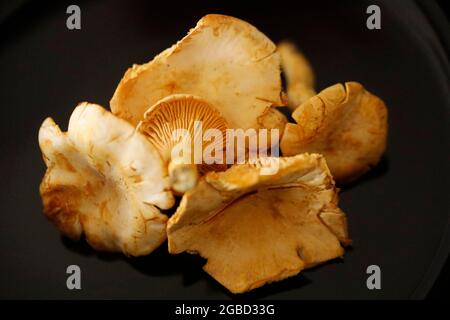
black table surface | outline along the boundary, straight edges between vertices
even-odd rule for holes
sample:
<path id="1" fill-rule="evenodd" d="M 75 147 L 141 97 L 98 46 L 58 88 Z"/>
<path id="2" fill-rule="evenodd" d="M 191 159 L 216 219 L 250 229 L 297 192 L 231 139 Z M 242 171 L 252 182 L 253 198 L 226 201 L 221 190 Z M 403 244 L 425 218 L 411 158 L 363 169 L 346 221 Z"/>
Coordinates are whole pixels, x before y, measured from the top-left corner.
<path id="1" fill-rule="evenodd" d="M 376 168 L 356 183 L 342 188 L 340 205 L 348 215 L 350 234 L 354 242 L 342 261 L 334 261 L 284 281 L 266 286 L 237 298 L 310 299 L 377 299 L 422 298 L 428 293 L 444 263 L 450 248 L 449 221 L 449 95 L 448 30 L 444 16 L 423 2 L 407 1 L 315 1 L 279 2 L 209 1 L 164 1 L 156 5 L 149 1 L 80 1 L 82 28 L 76 32 L 66 29 L 66 2 L 29 2 L 0 17 L 0 126 L 1 176 L 0 209 L 0 298 L 75 298 L 163 299 L 194 298 L 220 299 L 233 297 L 202 270 L 203 259 L 186 254 L 168 255 L 166 244 L 149 256 L 131 259 L 116 255 L 97 253 L 83 242 L 75 243 L 62 237 L 43 215 L 38 187 L 45 170 L 37 141 L 38 128 L 46 116 L 51 116 L 65 129 L 71 112 L 79 101 L 88 101 L 107 106 L 115 88 L 127 67 L 135 63 L 144 63 L 182 37 L 206 13 L 229 14 L 249 21 L 275 41 L 287 38 L 296 42 L 315 67 L 318 90 L 339 82 L 358 80 L 370 91 L 383 98 L 389 109 L 389 141 L 386 155 Z M 82 290 L 67 290 L 66 285 L 66 266 L 79 265 L 82 271 Z M 382 15 L 382 30 L 368 30 L 366 9 L 369 4 L 379 4 Z M 373 264 L 380 266 L 382 274 L 382 290 L 368 290 L 366 268 Z"/>

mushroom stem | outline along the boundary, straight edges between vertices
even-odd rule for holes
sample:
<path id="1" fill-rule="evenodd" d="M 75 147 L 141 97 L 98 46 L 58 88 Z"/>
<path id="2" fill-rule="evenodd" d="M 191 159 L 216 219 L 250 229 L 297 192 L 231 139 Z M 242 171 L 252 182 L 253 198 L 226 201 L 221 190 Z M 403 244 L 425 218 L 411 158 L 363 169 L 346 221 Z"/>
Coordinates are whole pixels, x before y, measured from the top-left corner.
<path id="1" fill-rule="evenodd" d="M 197 165 L 192 163 L 185 163 L 181 157 L 179 158 L 173 158 L 170 162 L 168 168 L 171 183 L 173 190 L 181 194 L 186 192 L 196 186 L 199 176 Z"/>

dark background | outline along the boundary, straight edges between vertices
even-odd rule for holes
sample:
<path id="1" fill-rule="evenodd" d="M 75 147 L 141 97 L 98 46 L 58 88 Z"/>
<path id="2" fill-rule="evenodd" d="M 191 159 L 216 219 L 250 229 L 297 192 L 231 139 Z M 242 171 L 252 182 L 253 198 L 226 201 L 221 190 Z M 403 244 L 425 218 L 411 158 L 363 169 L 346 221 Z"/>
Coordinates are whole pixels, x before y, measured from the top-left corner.
<path id="1" fill-rule="evenodd" d="M 164 246 L 147 257 L 126 259 L 121 256 L 95 253 L 84 242 L 74 243 L 60 237 L 55 229 L 42 215 L 38 187 L 45 170 L 37 143 L 37 132 L 45 116 L 51 116 L 64 128 L 73 109 L 78 102 L 86 100 L 107 106 L 115 88 L 127 67 L 134 63 L 144 63 L 183 36 L 206 13 L 221 13 L 236 16 L 253 24 L 275 41 L 287 38 L 296 42 L 315 67 L 318 90 L 338 82 L 356 80 L 384 99 L 389 109 L 390 134 L 388 150 L 380 165 L 358 182 L 342 189 L 340 206 L 348 213 L 350 232 L 355 244 L 342 261 L 332 262 L 285 281 L 263 287 L 237 298 L 310 299 L 389 299 L 424 298 L 434 283 L 428 298 L 449 297 L 449 263 L 435 284 L 449 251 L 449 151 L 448 136 L 449 102 L 448 21 L 434 1 L 347 1 L 251 2 L 223 1 L 179 1 L 156 4 L 144 1 L 77 1 L 82 13 L 82 30 L 67 31 L 65 10 L 70 3 L 37 1 L 7 2 L 0 7 L 0 136 L 1 140 L 0 247 L 0 298 L 139 298 L 227 298 L 231 296 L 201 270 L 202 259 L 185 254 L 169 257 Z M 75 263 L 82 268 L 82 291 L 68 291 L 65 286 L 65 268 Z M 379 264 L 382 271 L 382 291 L 367 291 L 365 268 L 371 264 Z M 369 4 L 378 4 L 382 11 L 382 30 L 367 30 L 365 10 Z M 439 1 L 444 8 L 447 2 Z"/>

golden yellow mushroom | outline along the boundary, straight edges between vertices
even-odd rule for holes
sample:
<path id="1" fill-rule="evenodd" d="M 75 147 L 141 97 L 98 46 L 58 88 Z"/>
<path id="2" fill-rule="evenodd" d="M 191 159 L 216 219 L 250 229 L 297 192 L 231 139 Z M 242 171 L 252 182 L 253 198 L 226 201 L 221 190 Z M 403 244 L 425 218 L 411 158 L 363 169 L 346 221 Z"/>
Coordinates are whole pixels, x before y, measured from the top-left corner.
<path id="1" fill-rule="evenodd" d="M 173 94 L 189 94 L 201 97 L 213 105 L 226 120 L 230 128 L 254 129 L 263 128 L 283 128 L 286 121 L 285 117 L 272 106 L 281 106 L 280 58 L 272 41 L 250 24 L 234 17 L 215 14 L 210 14 L 199 20 L 195 28 L 191 29 L 185 37 L 144 65 L 135 65 L 127 71 L 118 86 L 110 103 L 113 113 L 136 125 L 142 120 L 147 108 L 163 98 Z"/>
<path id="2" fill-rule="evenodd" d="M 332 177 L 322 156 L 315 154 L 304 154 L 293 157 L 285 158 L 266 158 L 254 164 L 236 165 L 223 172 L 211 172 L 204 176 L 195 188 L 185 193 L 175 214 L 169 220 L 167 227 L 170 254 L 185 252 L 197 253 L 208 260 L 203 269 L 233 293 L 241 293 L 297 274 L 304 269 L 343 255 L 344 251 L 341 244 L 349 244 L 345 214 L 337 206 L 338 198 Z M 262 168 L 273 170 L 271 175 L 262 174 Z"/>
<path id="3" fill-rule="evenodd" d="M 296 47 L 292 42 L 284 41 L 279 43 L 276 50 L 280 53 L 282 69 L 287 83 L 287 89 L 288 105 L 290 109 L 294 110 L 301 104 L 316 94 L 314 87 L 315 78 L 314 75 L 313 68 L 305 57 Z"/>
<path id="4" fill-rule="evenodd" d="M 306 152 L 316 152 L 324 155 L 335 180 L 339 182 L 348 182 L 360 176 L 378 163 L 386 148 L 387 132 L 387 108 L 381 99 L 365 90 L 363 86 L 356 82 L 348 82 L 344 85 L 338 84 L 327 88 L 298 107 L 292 115 L 298 124 L 289 123 L 286 127 L 280 144 L 283 155 L 289 156 Z"/>
<path id="5" fill-rule="evenodd" d="M 134 129 L 128 122 L 116 117 L 101 107 L 93 104 L 82 103 L 74 111 L 70 119 L 68 131 L 63 133 L 51 118 L 46 118 L 39 131 L 39 142 L 47 168 L 46 173 L 40 186 L 40 192 L 44 207 L 44 213 L 60 230 L 65 235 L 73 239 L 79 239 L 83 233 L 89 244 L 95 249 L 105 251 L 117 251 L 132 256 L 146 255 L 160 245 L 166 238 L 166 224 L 167 218 L 159 209 L 168 209 L 174 205 L 174 199 L 172 194 L 166 168 L 157 151 L 145 137 Z"/>

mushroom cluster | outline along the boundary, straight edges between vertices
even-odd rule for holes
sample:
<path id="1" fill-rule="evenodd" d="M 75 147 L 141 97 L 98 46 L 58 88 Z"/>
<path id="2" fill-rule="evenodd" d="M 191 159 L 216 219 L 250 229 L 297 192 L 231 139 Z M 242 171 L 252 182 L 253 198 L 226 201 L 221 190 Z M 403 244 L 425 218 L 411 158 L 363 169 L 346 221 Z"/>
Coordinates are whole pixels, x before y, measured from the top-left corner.
<path id="1" fill-rule="evenodd" d="M 232 293 L 241 293 L 297 274 L 303 270 L 342 256 L 349 243 L 346 214 L 339 208 L 335 180 L 341 183 L 353 180 L 378 163 L 385 149 L 387 134 L 387 112 L 383 101 L 355 82 L 339 83 L 316 94 L 312 67 L 303 55 L 289 41 L 276 45 L 255 27 L 239 19 L 222 15 L 207 15 L 182 39 L 146 64 L 132 66 L 125 74 L 111 99 L 109 111 L 97 105 L 84 102 L 78 105 L 71 115 L 67 131 L 63 133 L 50 117 L 44 121 L 39 132 L 39 143 L 47 169 L 40 188 L 45 214 L 64 235 L 76 240 L 82 237 L 96 250 L 118 252 L 131 256 L 148 255 L 167 240 L 169 254 L 196 253 L 207 260 L 203 269 Z M 227 138 L 230 130 L 254 130 L 259 142 L 268 139 L 267 131 L 276 130 L 282 132 L 263 152 L 255 154 L 248 145 L 244 146 L 245 162 L 237 159 L 233 143 L 230 158 Z M 293 112 L 292 116 L 296 123 L 289 123 L 278 108 L 286 103 Z M 285 76 L 288 87 L 282 88 L 281 71 Z M 279 145 L 282 155 L 275 153 Z M 205 152 L 213 157 L 204 157 Z"/>

